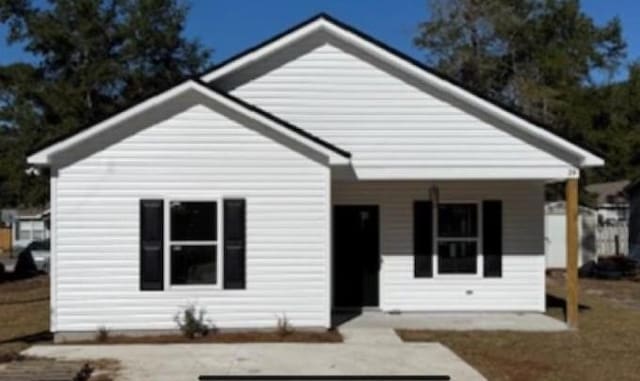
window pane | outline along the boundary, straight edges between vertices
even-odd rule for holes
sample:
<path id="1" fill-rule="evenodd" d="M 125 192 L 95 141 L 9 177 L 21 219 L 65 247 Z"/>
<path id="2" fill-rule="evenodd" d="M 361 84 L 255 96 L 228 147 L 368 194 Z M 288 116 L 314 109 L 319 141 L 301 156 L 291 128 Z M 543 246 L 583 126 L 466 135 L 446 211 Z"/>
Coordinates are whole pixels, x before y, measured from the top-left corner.
<path id="1" fill-rule="evenodd" d="M 19 230 L 17 239 L 22 240 L 30 240 L 32 239 L 31 230 Z"/>
<path id="2" fill-rule="evenodd" d="M 213 241 L 217 240 L 217 206 L 215 202 L 171 202 L 171 240 L 178 241 Z"/>
<path id="3" fill-rule="evenodd" d="M 477 258 L 477 246 L 476 242 L 439 242 L 438 247 L 438 269 L 439 273 L 450 274 L 476 274 Z"/>
<path id="4" fill-rule="evenodd" d="M 171 245 L 171 283 L 175 285 L 194 284 L 215 284 L 217 280 L 216 245 L 197 246 Z"/>
<path id="5" fill-rule="evenodd" d="M 443 204 L 438 206 L 438 237 L 477 237 L 477 204 Z"/>

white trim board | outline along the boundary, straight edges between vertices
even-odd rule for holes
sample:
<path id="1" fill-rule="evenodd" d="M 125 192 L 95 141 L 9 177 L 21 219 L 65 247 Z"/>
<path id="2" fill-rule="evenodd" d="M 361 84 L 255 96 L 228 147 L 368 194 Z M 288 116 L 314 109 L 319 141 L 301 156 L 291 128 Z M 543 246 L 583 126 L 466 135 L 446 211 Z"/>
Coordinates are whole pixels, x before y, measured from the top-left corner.
<path id="1" fill-rule="evenodd" d="M 473 168 L 439 167 L 394 168 L 376 167 L 365 167 L 359 166 L 355 168 L 337 165 L 332 167 L 332 179 L 346 181 L 365 180 L 421 180 L 425 179 L 434 180 L 459 180 L 463 179 L 467 181 L 498 180 L 539 180 L 553 182 L 571 178 L 579 178 L 579 171 L 575 168 L 568 165 L 564 167 L 541 167 L 524 170 L 518 167 L 508 168 L 489 168 L 483 167 Z"/>

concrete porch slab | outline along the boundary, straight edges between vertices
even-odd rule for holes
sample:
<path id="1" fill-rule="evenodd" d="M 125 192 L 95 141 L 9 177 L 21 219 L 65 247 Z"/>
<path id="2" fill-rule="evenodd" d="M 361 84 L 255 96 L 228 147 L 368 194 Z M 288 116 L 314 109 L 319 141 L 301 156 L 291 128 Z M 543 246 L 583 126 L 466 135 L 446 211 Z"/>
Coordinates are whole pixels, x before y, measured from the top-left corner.
<path id="1" fill-rule="evenodd" d="M 395 314 L 391 314 L 378 311 L 364 311 L 358 315 L 347 315 L 337 316 L 336 320 L 341 331 L 357 328 L 375 328 L 445 330 L 505 330 L 516 331 L 547 332 L 564 331 L 568 329 L 565 323 L 540 313 L 505 313 L 501 312 L 489 313 L 441 313 L 415 312 Z"/>

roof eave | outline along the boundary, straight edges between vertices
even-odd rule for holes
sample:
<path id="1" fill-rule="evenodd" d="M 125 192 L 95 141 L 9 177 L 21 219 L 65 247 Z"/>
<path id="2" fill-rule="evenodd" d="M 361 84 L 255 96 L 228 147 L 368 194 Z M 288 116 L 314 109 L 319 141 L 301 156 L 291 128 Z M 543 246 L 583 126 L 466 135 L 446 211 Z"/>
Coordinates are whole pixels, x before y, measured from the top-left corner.
<path id="1" fill-rule="evenodd" d="M 580 165 L 580 168 L 588 168 L 601 167 L 605 165 L 605 160 L 595 155 L 591 154 L 589 154 L 589 155 L 585 157 Z"/>
<path id="2" fill-rule="evenodd" d="M 280 119 L 257 107 L 209 86 L 198 79 L 189 79 L 178 85 L 135 105 L 117 114 L 74 134 L 67 138 L 52 144 L 28 156 L 27 161 L 30 165 L 45 167 L 51 165 L 52 156 L 80 143 L 94 135 L 102 132 L 150 108 L 179 95 L 188 90 L 195 90 L 235 110 L 249 115 L 254 119 L 315 150 L 328 157 L 330 163 L 337 164 L 348 163 L 351 157 L 349 152 L 340 148 Z"/>

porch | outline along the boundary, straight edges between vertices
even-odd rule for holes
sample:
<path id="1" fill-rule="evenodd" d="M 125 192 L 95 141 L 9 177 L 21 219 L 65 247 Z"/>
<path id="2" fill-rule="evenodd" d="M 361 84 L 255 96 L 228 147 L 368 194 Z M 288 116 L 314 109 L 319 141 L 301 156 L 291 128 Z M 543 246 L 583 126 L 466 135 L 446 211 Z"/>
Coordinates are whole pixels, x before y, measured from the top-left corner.
<path id="1" fill-rule="evenodd" d="M 423 330 L 447 330 L 464 331 L 479 330 L 494 331 L 555 332 L 564 331 L 568 329 L 565 323 L 543 314 L 534 312 L 419 312 L 387 313 L 375 310 L 364 310 L 362 311 L 336 311 L 333 315 L 334 321 L 339 330 L 347 337 L 351 331 L 360 330 L 396 329 Z"/>
<path id="2" fill-rule="evenodd" d="M 333 307 L 378 307 L 381 311 L 460 312 L 543 312 L 545 308 L 544 268 L 544 183 L 540 181 L 369 181 L 333 182 L 331 195 L 333 204 L 332 303 Z"/>
<path id="3" fill-rule="evenodd" d="M 466 181 L 334 181 L 332 185 L 333 220 L 332 287 L 332 307 L 375 307 L 386 313 L 402 311 L 402 315 L 375 314 L 369 311 L 356 320 L 361 324 L 381 324 L 398 328 L 449 329 L 526 330 L 564 330 L 566 325 L 541 314 L 545 309 L 544 190 L 545 182 L 538 180 L 470 180 Z M 573 311 L 575 279 L 569 279 L 569 320 L 574 327 Z M 567 194 L 574 206 L 575 181 L 569 181 Z M 411 311 L 426 313 L 418 316 L 412 315 Z"/>

